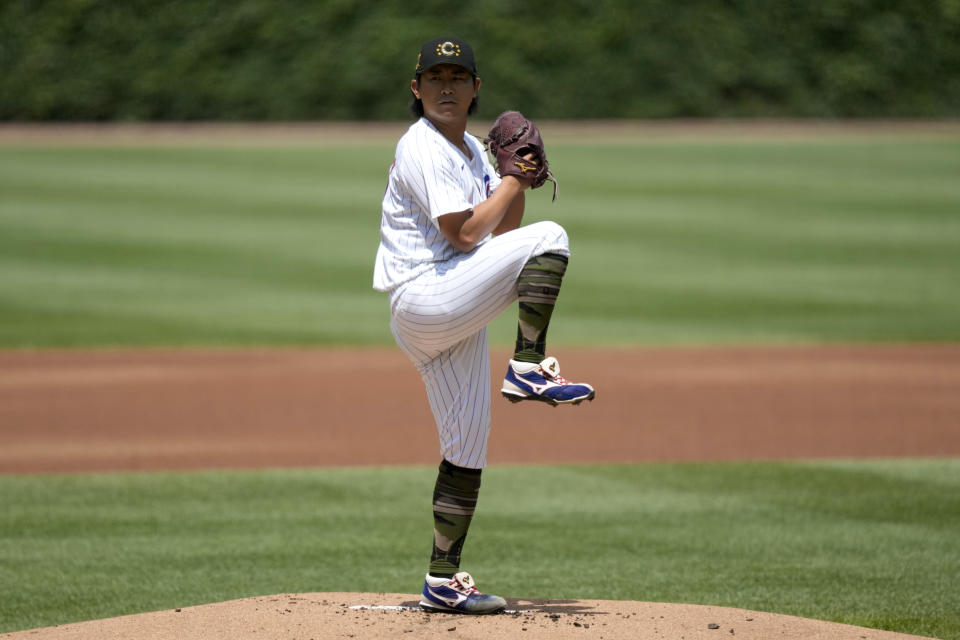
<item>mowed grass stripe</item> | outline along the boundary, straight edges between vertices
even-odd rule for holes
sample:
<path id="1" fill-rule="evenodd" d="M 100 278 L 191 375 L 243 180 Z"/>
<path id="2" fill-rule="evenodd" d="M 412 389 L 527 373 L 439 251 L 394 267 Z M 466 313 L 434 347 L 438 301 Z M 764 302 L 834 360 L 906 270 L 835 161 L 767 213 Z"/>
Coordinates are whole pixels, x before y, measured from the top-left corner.
<path id="1" fill-rule="evenodd" d="M 909 460 L 718 464 L 509 467 L 489 468 L 463 562 L 488 591 L 515 597 L 625 599 L 723 605 L 798 615 L 949 639 L 960 638 L 960 619 L 954 597 L 960 587 L 960 460 Z M 428 557 L 431 520 L 429 496 L 435 475 L 433 467 L 211 473 L 0 477 L 5 508 L 0 517 L 0 562 L 6 578 L 0 585 L 0 632 L 273 593 L 326 591 L 417 592 Z"/>
<path id="2" fill-rule="evenodd" d="M 381 297 L 356 282 L 369 279 L 369 256 L 347 249 L 365 242 L 354 227 L 336 219 L 325 221 L 316 214 L 353 198 L 356 190 L 343 180 L 331 185 L 315 179 L 325 168 L 269 151 L 253 160 L 250 154 L 213 151 L 131 151 L 129 156 L 101 150 L 68 150 L 62 170 L 45 165 L 59 158 L 39 153 L 13 173 L 10 194 L 3 202 L 4 246 L 0 264 L 7 275 L 1 288 L 8 312 L 0 325 L 0 339 L 8 338 L 7 346 L 79 346 L 103 344 L 201 344 L 381 342 L 386 320 Z M 54 189 L 48 189 L 50 172 L 67 175 Z M 27 330 L 35 335 L 16 338 Z"/>
<path id="3" fill-rule="evenodd" d="M 553 218 L 568 229 L 574 254 L 549 337 L 554 344 L 628 344 L 672 342 L 953 341 L 960 337 L 960 184 L 960 142 L 899 140 L 778 143 L 555 145 L 549 157 L 561 180 L 561 197 L 552 205 L 545 191 L 528 193 L 527 222 Z M 391 344 L 385 297 L 370 290 L 378 234 L 380 202 L 393 149 L 384 146 L 360 148 L 141 148 L 0 148 L 0 308 L 0 347 L 215 344 Z M 493 324 L 492 342 L 507 345 L 516 333 L 512 312 Z M 43 321 L 24 322 L 34 312 Z"/>
<path id="4" fill-rule="evenodd" d="M 560 304 L 574 316 L 594 310 L 590 322 L 604 325 L 600 330 L 579 331 L 562 313 L 550 336 L 573 341 L 632 333 L 638 341 L 652 334 L 665 341 L 952 340 L 956 337 L 951 325 L 959 319 L 957 305 L 960 234 L 960 189 L 947 176 L 960 170 L 955 144 L 908 147 L 885 143 L 844 145 L 647 145 L 637 155 L 632 148 L 561 149 L 551 157 L 576 154 L 583 162 L 558 209 L 572 210 L 567 221 L 575 253 Z M 583 271 L 584 255 L 593 256 L 592 273 Z M 615 193 L 616 200 L 604 208 L 604 194 Z M 916 311 L 933 314 L 918 322 Z M 578 286 L 580 295 L 565 295 Z M 619 275 L 618 288 L 608 285 Z"/>

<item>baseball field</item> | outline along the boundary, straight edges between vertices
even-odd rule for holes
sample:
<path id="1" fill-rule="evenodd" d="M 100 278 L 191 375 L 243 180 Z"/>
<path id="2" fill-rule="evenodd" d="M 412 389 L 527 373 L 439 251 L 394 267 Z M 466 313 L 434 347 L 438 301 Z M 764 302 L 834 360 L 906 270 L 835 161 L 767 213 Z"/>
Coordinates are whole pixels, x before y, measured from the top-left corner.
<path id="1" fill-rule="evenodd" d="M 506 596 L 513 614 L 470 620 L 411 611 L 429 553 L 430 497 L 438 457 L 435 431 L 417 373 L 391 342 L 386 299 L 370 289 L 384 181 L 402 125 L 0 127 L 0 638 L 338 638 L 342 637 L 843 638 L 891 639 L 908 635 L 960 640 L 960 127 L 954 123 L 761 123 L 543 124 L 560 194 L 553 205 L 545 189 L 528 195 L 526 221 L 553 219 L 568 229 L 573 255 L 548 338 L 566 374 L 595 384 L 597 399 L 580 407 L 514 406 L 494 398 L 490 464 L 463 561 L 485 590 Z M 510 353 L 516 318 L 510 310 L 492 325 L 494 376 Z"/>

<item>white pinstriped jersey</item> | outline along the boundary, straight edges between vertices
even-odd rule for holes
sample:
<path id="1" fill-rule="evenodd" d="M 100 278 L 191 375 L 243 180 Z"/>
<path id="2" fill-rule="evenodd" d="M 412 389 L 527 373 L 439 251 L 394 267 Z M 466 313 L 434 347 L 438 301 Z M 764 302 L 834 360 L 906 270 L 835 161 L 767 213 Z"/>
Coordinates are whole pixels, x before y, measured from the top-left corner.
<path id="1" fill-rule="evenodd" d="M 375 263 L 373 288 L 380 291 L 389 291 L 425 272 L 433 263 L 447 260 L 459 253 L 441 233 L 437 219 L 441 215 L 470 209 L 486 199 L 501 182 L 494 170 L 480 141 L 468 133 L 464 135 L 464 141 L 470 147 L 473 157 L 469 159 L 451 143 L 424 117 L 411 126 L 398 143 L 383 202 L 380 236 L 381 240 Z"/>
<path id="2" fill-rule="evenodd" d="M 375 289 L 390 292 L 391 330 L 398 344 L 419 370 L 437 427 L 442 457 L 457 466 L 479 469 L 485 467 L 490 429 L 490 367 L 486 326 L 517 299 L 517 277 L 530 258 L 544 253 L 570 254 L 566 232 L 554 222 L 540 221 L 488 239 L 466 254 L 453 247 L 439 229 L 438 218 L 442 215 L 467 210 L 481 203 L 501 184 L 479 140 L 466 133 L 463 139 L 474 155 L 470 160 L 424 117 L 412 125 L 399 141 L 383 201 L 380 238 L 372 282 Z"/>

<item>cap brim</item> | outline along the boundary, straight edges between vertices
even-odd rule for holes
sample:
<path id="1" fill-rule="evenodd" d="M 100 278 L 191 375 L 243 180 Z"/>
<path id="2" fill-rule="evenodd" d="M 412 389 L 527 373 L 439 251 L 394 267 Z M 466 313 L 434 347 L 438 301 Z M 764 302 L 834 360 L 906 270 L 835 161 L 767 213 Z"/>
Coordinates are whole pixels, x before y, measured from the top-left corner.
<path id="1" fill-rule="evenodd" d="M 422 73 L 436 66 L 445 65 L 451 65 L 460 67 L 475 75 L 474 69 L 468 65 L 459 62 L 448 60 L 440 60 L 433 63 L 426 67 L 418 68 L 417 72 Z"/>

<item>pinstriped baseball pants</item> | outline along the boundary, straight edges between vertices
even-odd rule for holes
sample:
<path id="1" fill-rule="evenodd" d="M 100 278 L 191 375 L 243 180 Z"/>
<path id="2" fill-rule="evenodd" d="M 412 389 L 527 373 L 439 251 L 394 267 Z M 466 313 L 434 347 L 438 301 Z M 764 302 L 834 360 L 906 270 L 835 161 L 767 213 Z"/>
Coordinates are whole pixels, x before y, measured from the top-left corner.
<path id="1" fill-rule="evenodd" d="M 414 363 L 422 377 L 431 409 L 436 422 L 443 457 L 455 465 L 468 468 L 485 468 L 490 425 L 491 379 L 487 331 L 487 325 L 517 299 L 517 278 L 529 258 L 546 253 L 556 253 L 569 256 L 569 242 L 565 230 L 556 223 L 545 221 L 528 225 L 493 238 L 468 253 L 456 256 L 397 288 L 391 295 L 391 329 L 398 345 Z"/>

